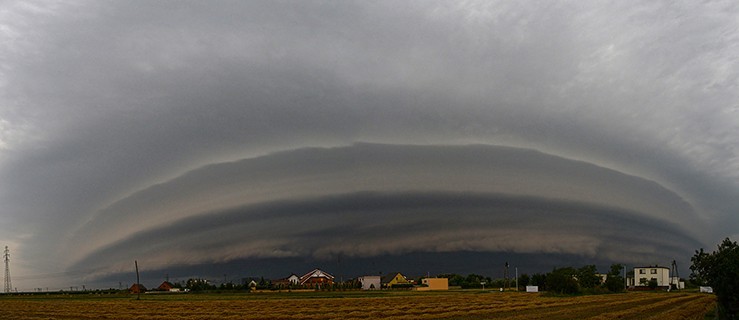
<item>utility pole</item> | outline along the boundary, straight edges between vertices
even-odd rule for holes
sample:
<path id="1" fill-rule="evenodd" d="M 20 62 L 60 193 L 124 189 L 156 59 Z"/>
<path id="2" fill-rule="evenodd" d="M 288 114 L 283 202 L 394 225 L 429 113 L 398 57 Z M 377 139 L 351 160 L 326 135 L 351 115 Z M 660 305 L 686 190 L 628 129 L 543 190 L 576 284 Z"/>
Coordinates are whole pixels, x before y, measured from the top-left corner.
<path id="1" fill-rule="evenodd" d="M 505 284 L 504 286 L 506 290 L 508 289 L 509 285 L 509 263 L 507 262 L 505 263 L 504 274 Z"/>
<path id="2" fill-rule="evenodd" d="M 140 283 L 139 272 L 138 267 L 137 260 L 135 260 L 135 268 L 137 280 L 136 285 L 137 296 L 137 300 L 140 300 L 140 295 L 141 287 Z"/>
<path id="3" fill-rule="evenodd" d="M 5 246 L 4 255 L 5 269 L 4 290 L 5 293 L 11 293 L 12 291 L 11 279 L 10 274 L 9 263 L 10 259 L 10 255 L 8 246 Z"/>
<path id="4" fill-rule="evenodd" d="M 627 267 L 624 263 L 623 273 L 623 277 L 625 282 L 625 286 L 624 288 L 626 291 L 629 287 L 629 282 L 627 276 L 627 270 L 626 272 Z M 635 275 L 634 276 L 635 278 Z"/>

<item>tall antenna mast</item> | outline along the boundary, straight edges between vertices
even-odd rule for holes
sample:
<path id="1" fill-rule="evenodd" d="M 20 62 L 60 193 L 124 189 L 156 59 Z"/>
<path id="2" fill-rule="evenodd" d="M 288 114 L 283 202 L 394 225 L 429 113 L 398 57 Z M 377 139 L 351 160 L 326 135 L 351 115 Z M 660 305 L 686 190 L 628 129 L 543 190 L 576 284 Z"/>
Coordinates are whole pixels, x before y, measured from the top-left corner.
<path id="1" fill-rule="evenodd" d="M 10 255 L 8 246 L 5 246 L 4 255 L 5 269 L 4 288 L 4 292 L 7 293 L 11 293 L 12 291 L 12 287 L 9 267 Z"/>
<path id="2" fill-rule="evenodd" d="M 671 268 L 672 273 L 670 276 L 670 283 L 672 287 L 673 283 L 675 285 L 675 289 L 679 289 L 679 283 L 680 281 L 679 277 L 677 264 L 675 260 L 674 261 L 673 259 Z"/>

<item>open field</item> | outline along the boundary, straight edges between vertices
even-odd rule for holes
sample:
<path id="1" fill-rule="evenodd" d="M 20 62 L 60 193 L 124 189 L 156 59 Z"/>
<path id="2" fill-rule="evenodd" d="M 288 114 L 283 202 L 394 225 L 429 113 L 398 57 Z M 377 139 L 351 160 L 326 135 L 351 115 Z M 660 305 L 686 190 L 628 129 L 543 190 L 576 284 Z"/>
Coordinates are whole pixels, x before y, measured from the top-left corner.
<path id="1" fill-rule="evenodd" d="M 0 297 L 0 318 L 5 319 L 371 319 L 380 318 L 403 319 L 703 319 L 706 312 L 714 307 L 716 298 L 712 295 L 692 293 L 663 293 L 647 292 L 566 297 L 549 297 L 538 294 L 467 291 L 449 291 L 445 292 L 370 292 L 218 294 L 143 295 L 137 302 L 135 295 L 17 296 Z"/>

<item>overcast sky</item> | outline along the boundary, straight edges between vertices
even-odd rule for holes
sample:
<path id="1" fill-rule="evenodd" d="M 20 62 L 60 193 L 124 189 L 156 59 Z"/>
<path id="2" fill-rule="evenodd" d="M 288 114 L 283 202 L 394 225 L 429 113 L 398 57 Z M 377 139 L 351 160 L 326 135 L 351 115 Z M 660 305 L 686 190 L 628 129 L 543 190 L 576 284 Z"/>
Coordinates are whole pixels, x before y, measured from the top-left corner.
<path id="1" fill-rule="evenodd" d="M 421 254 L 489 255 L 491 266 L 521 256 L 520 265 L 554 266 L 558 254 L 601 263 L 668 264 L 675 258 L 685 272 L 694 249 L 712 249 L 723 237 L 739 238 L 739 6 L 733 0 L 679 3 L 674 1 L 372 1 L 1 1 L 0 7 L 0 245 L 10 246 L 15 286 L 22 290 L 51 286 L 69 286 L 130 272 L 135 259 L 149 271 L 163 273 L 175 266 L 185 276 L 189 266 L 225 265 L 239 261 L 299 261 L 315 265 L 338 259 L 394 259 L 396 270 L 424 268 L 397 257 Z M 367 270 L 342 270 L 353 277 Z"/>

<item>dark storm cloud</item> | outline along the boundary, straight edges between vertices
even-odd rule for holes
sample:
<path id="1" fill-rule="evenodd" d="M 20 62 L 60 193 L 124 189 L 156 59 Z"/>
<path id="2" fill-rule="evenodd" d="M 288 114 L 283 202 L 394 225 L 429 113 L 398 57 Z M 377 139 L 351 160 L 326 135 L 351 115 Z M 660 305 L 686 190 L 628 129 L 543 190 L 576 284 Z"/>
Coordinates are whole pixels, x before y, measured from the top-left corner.
<path id="1" fill-rule="evenodd" d="M 569 160 L 525 149 L 485 146 L 420 146 L 360 144 L 351 147 L 299 150 L 201 168 L 166 183 L 141 191 L 103 210 L 80 229 L 67 245 L 76 250 L 73 268 L 93 265 L 114 270 L 130 264 L 130 257 L 135 255 L 152 266 L 165 267 L 167 263 L 196 264 L 206 261 L 224 262 L 242 258 L 309 257 L 324 258 L 339 254 L 361 257 L 422 251 L 497 251 L 577 254 L 605 259 L 637 261 L 650 255 L 665 258 L 677 254 L 685 255 L 699 242 L 696 237 L 700 223 L 689 205 L 673 193 L 655 183 L 582 162 Z"/>
<path id="2" fill-rule="evenodd" d="M 199 214 L 270 201 L 295 200 L 291 192 L 308 199 L 346 192 L 472 191 L 487 194 L 514 194 L 618 207 L 657 220 L 675 220 L 679 226 L 693 226 L 688 235 L 707 245 L 737 232 L 739 147 L 739 38 L 736 6 L 731 0 L 706 3 L 640 2 L 593 3 L 579 2 L 339 2 L 224 1 L 210 2 L 96 2 L 6 1 L 0 15 L 0 199 L 5 213 L 0 224 L 0 239 L 14 248 L 16 262 L 29 272 L 55 272 L 59 261 L 71 261 L 144 230 Z M 560 174 L 542 158 L 532 163 L 520 158 L 520 181 L 506 175 L 508 184 L 493 188 L 477 182 L 475 172 L 437 159 L 434 172 L 395 165 L 390 157 L 383 166 L 367 167 L 368 173 L 351 175 L 351 164 L 335 175 L 316 158 L 308 166 L 315 176 L 298 180 L 306 164 L 295 162 L 254 177 L 237 174 L 227 185 L 212 164 L 269 161 L 279 158 L 260 156 L 307 147 L 342 147 L 361 141 L 397 145 L 499 145 L 535 150 L 553 156 L 590 164 L 603 170 L 563 168 L 571 175 Z M 597 180 L 609 169 L 614 180 Z M 453 181 L 449 187 L 432 190 L 444 181 Z M 95 236 L 79 250 L 85 235 Z M 638 180 L 636 189 L 621 187 Z M 270 176 L 285 183 L 269 184 Z M 199 189 L 190 179 L 198 175 Z"/>
<path id="3" fill-rule="evenodd" d="M 339 255 L 361 258 L 417 252 L 459 252 L 464 251 L 568 254 L 606 261 L 620 260 L 629 263 L 668 260 L 675 256 L 683 256 L 701 243 L 686 236 L 686 231 L 672 222 L 644 217 L 638 213 L 595 205 L 539 198 L 492 194 L 454 193 L 398 193 L 394 194 L 355 193 L 300 201 L 283 201 L 236 208 L 183 219 L 162 227 L 136 233 L 127 238 L 94 252 L 74 265 L 71 269 L 125 270 L 134 254 L 151 269 L 165 269 L 171 265 L 199 264 L 204 261 L 223 262 L 246 258 L 312 257 L 325 260 L 332 259 Z M 120 262 L 111 267 L 110 262 Z"/>

